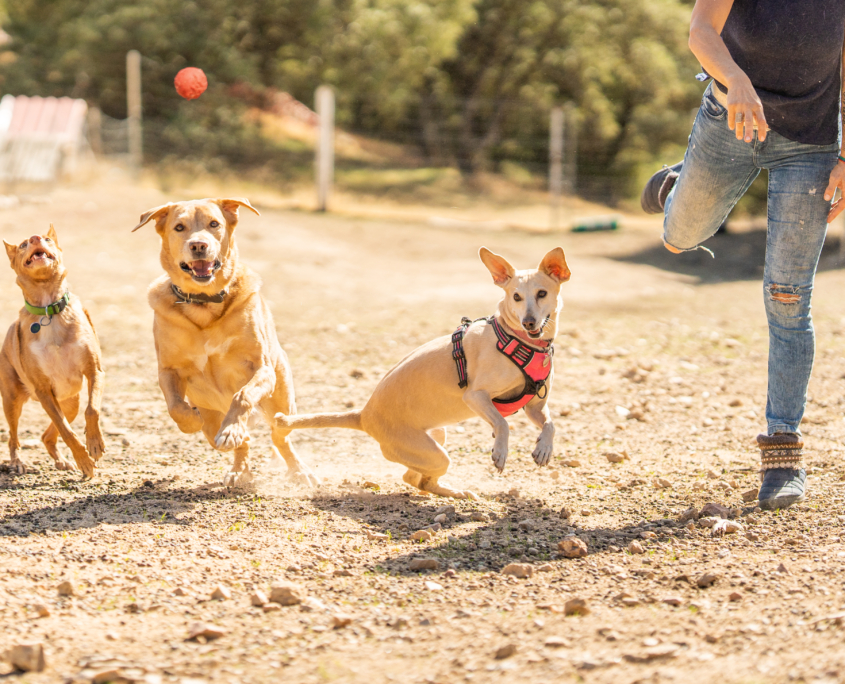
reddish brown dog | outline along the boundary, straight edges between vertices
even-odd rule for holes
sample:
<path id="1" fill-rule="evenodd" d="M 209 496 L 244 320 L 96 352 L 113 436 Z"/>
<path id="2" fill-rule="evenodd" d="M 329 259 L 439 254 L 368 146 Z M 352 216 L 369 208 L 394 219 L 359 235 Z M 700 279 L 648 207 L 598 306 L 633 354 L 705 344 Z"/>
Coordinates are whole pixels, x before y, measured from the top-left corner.
<path id="1" fill-rule="evenodd" d="M 18 319 L 9 329 L 0 352 L 0 393 L 9 430 L 10 469 L 22 475 L 29 468 L 19 455 L 18 423 L 23 406 L 31 397 L 38 400 L 52 421 L 42 436 L 42 441 L 59 470 L 81 470 L 86 479 L 93 476 L 95 463 L 104 454 L 104 442 L 99 423 L 104 380 L 99 342 L 90 317 L 78 298 L 68 292 L 65 269 L 55 230 L 52 225 L 46 236 L 34 235 L 16 246 L 3 241 L 25 302 Z M 88 405 L 85 411 L 87 449 L 70 425 L 77 415 L 84 377 L 88 385 Z M 57 445 L 59 435 L 71 450 L 76 465 L 62 457 Z"/>

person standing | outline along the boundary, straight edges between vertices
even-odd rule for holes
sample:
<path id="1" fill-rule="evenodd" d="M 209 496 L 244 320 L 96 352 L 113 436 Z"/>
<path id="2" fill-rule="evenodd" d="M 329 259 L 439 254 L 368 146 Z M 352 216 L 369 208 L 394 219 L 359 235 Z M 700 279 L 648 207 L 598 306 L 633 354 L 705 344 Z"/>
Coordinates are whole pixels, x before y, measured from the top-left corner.
<path id="1" fill-rule="evenodd" d="M 683 161 L 659 171 L 647 181 L 640 201 L 645 212 L 664 214 L 664 246 L 674 253 L 695 249 L 716 231 L 762 169 L 768 170 L 768 220 L 763 289 L 769 332 L 768 383 L 766 409 L 767 431 L 756 438 L 761 454 L 762 483 L 757 498 L 762 509 L 784 508 L 805 498 L 806 480 L 800 423 L 804 413 L 815 345 L 810 305 L 814 279 L 828 224 L 845 209 L 842 198 L 831 204 L 836 190 L 845 191 L 845 152 L 842 148 L 842 66 L 845 55 L 845 0 L 696 0 L 690 25 L 690 48 L 711 80 L 703 96 Z"/>

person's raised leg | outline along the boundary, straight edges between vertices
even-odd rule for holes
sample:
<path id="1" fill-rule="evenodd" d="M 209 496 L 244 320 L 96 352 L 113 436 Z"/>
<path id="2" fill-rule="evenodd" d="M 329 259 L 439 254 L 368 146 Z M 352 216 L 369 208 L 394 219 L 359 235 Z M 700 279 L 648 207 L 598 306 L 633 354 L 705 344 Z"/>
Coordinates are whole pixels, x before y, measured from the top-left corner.
<path id="1" fill-rule="evenodd" d="M 747 190 L 759 172 L 754 156 L 756 141 L 750 144 L 737 140 L 734 133 L 727 127 L 727 110 L 713 98 L 708 87 L 702 100 L 702 104 L 695 121 L 679 175 L 665 200 L 663 240 L 666 248 L 675 253 L 695 249 L 718 230 L 736 203 Z"/>
<path id="2" fill-rule="evenodd" d="M 763 482 L 758 496 L 761 509 L 783 508 L 804 499 L 806 475 L 803 465 L 803 447 L 799 426 L 805 409 L 807 389 L 813 365 L 815 341 L 811 313 L 811 302 L 815 273 L 826 233 L 826 220 L 830 205 L 823 197 L 831 170 L 836 162 L 837 151 L 792 142 L 773 134 L 763 156 L 770 170 L 768 198 L 768 225 L 764 282 L 764 301 L 769 327 L 768 385 L 766 409 L 767 432 L 757 438 L 761 449 Z"/>

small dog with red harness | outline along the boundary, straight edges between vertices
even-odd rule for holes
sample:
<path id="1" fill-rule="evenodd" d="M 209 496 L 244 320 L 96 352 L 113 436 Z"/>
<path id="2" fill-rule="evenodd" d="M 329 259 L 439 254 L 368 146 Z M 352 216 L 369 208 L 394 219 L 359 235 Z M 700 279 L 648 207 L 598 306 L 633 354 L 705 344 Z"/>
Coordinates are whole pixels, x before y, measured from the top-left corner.
<path id="1" fill-rule="evenodd" d="M 482 247 L 478 254 L 504 295 L 494 316 L 471 321 L 465 318 L 454 334 L 435 339 L 413 351 L 383 377 L 364 408 L 347 412 L 293 415 L 275 414 L 276 426 L 283 429 L 344 428 L 363 430 L 378 441 L 385 459 L 407 466 L 404 481 L 426 493 L 458 498 L 476 498 L 472 491 L 451 489 L 438 482 L 451 464 L 446 449 L 446 427 L 478 415 L 493 427 L 492 463 L 502 472 L 508 453 L 509 430 L 506 417 L 522 409 L 540 431 L 532 457 L 539 467 L 547 465 L 553 452 L 554 426 L 546 403 L 553 380 L 553 345 L 562 303 L 559 287 L 571 277 L 562 248 L 556 248 L 545 255 L 537 269 L 516 271 L 506 259 Z"/>

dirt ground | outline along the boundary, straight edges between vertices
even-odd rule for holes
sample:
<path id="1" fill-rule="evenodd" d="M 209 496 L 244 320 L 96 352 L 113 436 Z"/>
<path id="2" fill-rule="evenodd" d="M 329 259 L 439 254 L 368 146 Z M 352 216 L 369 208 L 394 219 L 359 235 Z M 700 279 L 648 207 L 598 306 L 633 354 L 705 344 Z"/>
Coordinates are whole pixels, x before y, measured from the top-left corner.
<path id="1" fill-rule="evenodd" d="M 760 279 L 765 233 L 753 224 L 712 239 L 715 260 L 701 252 L 674 257 L 660 248 L 657 223 L 634 217 L 615 234 L 542 233 L 417 221 L 328 216 L 265 207 L 261 218 L 246 214 L 237 232 L 242 260 L 261 273 L 283 346 L 291 358 L 300 412 L 362 406 L 382 374 L 418 344 L 452 331 L 463 316 L 491 315 L 500 295 L 476 255 L 481 244 L 505 255 L 518 267 L 533 267 L 550 247 L 563 246 L 573 273 L 556 348 L 556 379 L 550 401 L 557 428 L 556 454 L 549 468 L 537 469 L 529 455 L 538 431 L 521 415 L 511 418 L 511 452 L 503 475 L 492 467 L 490 428 L 474 419 L 449 430 L 450 482 L 478 493 L 479 502 L 422 498 L 401 482 L 402 469 L 385 461 L 370 437 L 350 430 L 299 432 L 294 445 L 324 482 L 313 491 L 289 482 L 269 465 L 269 433 L 263 426 L 252 431 L 257 481 L 251 490 L 226 490 L 220 483 L 232 455 L 214 452 L 199 435 L 183 436 L 170 421 L 158 386 L 146 287 L 160 272 L 157 235 L 151 228 L 130 234 L 141 211 L 170 199 L 188 198 L 113 179 L 52 193 L 50 204 L 27 204 L 0 212 L 1 237 L 13 242 L 56 224 L 74 292 L 86 303 L 101 337 L 107 381 L 104 409 L 108 451 L 93 482 L 54 469 L 38 438 L 48 421 L 41 408 L 29 403 L 22 420 L 25 454 L 40 470 L 25 476 L 0 475 L 0 651 L 22 643 L 43 643 L 48 664 L 44 672 L 23 674 L 0 664 L 0 678 L 30 682 L 396 682 L 440 684 L 511 681 L 648 682 L 845 682 L 845 649 L 843 401 L 845 327 L 838 239 L 831 239 L 817 281 L 814 304 L 818 351 L 805 424 L 810 492 L 807 503 L 779 513 L 757 512 L 741 495 L 757 486 L 755 436 L 764 425 L 767 340 Z M 719 538 L 702 522 L 678 520 L 682 513 L 710 502 L 726 506 L 743 529 Z M 251 596 L 282 581 L 297 582 L 300 604 L 252 606 Z M 0 322 L 12 323 L 22 302 L 11 271 L 0 271 Z M 587 545 L 586 557 L 562 558 L 557 543 L 573 534 Z M 522 579 L 500 572 L 509 563 L 528 564 L 533 575 Z M 224 632 L 220 635 L 187 639 L 196 622 Z M 428 542 L 410 539 L 446 515 Z M 430 559 L 436 570 L 411 571 L 414 559 Z"/>

